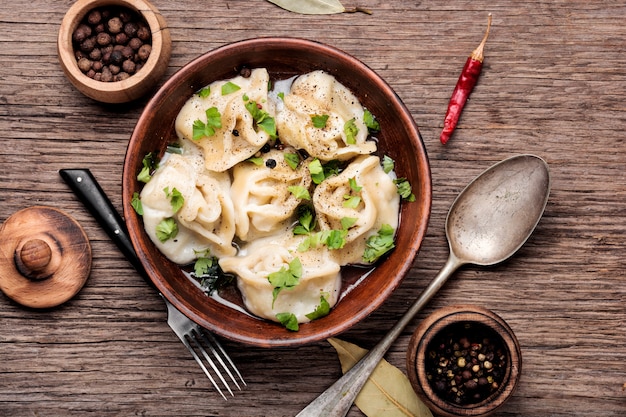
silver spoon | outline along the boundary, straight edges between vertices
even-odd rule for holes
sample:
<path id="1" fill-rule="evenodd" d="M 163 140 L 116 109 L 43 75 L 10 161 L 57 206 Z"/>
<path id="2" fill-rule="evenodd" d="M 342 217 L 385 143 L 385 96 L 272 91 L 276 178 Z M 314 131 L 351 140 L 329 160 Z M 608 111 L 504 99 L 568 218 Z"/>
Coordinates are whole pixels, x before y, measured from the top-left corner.
<path id="1" fill-rule="evenodd" d="M 526 241 L 538 223 L 546 206 L 550 189 L 550 177 L 548 167 L 545 161 L 535 155 L 518 155 L 502 161 L 489 168 L 471 182 L 454 201 L 447 216 L 445 229 L 450 251 L 449 258 L 442 269 L 407 312 L 374 348 L 330 387 L 299 413 L 296 417 L 342 417 L 346 415 L 359 392 L 386 352 L 408 324 L 422 308 L 443 285 L 451 274 L 461 266 L 467 264 L 486 266 L 500 263 L 514 254 Z"/>

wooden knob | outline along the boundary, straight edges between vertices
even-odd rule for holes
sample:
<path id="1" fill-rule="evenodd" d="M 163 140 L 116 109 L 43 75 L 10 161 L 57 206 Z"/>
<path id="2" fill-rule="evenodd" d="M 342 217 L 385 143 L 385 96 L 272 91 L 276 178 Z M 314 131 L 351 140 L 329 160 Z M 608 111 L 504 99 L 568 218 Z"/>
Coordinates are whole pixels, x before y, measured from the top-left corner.
<path id="1" fill-rule="evenodd" d="M 76 295 L 85 283 L 91 268 L 91 249 L 88 238 L 78 223 L 68 215 L 57 209 L 41 206 L 35 206 L 17 212 L 7 219 L 0 229 L 0 290 L 13 300 L 28 307 L 39 308 L 50 308 L 63 303 Z"/>
<path id="2" fill-rule="evenodd" d="M 16 265 L 19 271 L 25 276 L 36 280 L 43 279 L 50 277 L 54 271 L 50 271 L 48 267 L 50 264 L 52 257 L 52 250 L 48 244 L 48 243 L 41 239 L 35 238 L 25 242 L 19 250 L 19 254 L 16 250 Z"/>

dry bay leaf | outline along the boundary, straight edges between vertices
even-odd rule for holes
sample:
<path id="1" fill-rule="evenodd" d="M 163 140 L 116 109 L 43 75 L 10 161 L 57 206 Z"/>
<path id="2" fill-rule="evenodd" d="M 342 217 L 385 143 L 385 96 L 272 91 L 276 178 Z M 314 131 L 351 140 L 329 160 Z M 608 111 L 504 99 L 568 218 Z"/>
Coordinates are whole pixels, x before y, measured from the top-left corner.
<path id="1" fill-rule="evenodd" d="M 292 12 L 303 14 L 331 14 L 342 13 L 346 11 L 342 4 L 339 0 L 267 0 L 282 8 Z"/>
<path id="2" fill-rule="evenodd" d="M 407 377 L 402 371 L 383 359 L 377 366 L 357 397 L 355 403 L 362 412 L 369 417 L 432 417 L 432 413 L 416 395 Z M 368 351 L 354 344 L 334 338 L 330 338 L 329 342 L 336 350 L 340 360 L 343 374 L 352 368 Z"/>

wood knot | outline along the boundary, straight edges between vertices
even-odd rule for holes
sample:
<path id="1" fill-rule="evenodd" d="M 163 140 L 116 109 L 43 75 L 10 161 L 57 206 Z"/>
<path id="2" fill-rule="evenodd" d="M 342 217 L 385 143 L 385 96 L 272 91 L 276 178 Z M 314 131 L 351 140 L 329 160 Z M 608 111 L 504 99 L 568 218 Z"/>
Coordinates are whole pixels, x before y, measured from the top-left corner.
<path id="1" fill-rule="evenodd" d="M 15 261 L 17 267 L 21 274 L 29 278 L 37 280 L 46 279 L 55 272 L 49 268 L 52 257 L 52 250 L 49 244 L 43 240 L 34 238 L 27 241 L 16 251 Z"/>

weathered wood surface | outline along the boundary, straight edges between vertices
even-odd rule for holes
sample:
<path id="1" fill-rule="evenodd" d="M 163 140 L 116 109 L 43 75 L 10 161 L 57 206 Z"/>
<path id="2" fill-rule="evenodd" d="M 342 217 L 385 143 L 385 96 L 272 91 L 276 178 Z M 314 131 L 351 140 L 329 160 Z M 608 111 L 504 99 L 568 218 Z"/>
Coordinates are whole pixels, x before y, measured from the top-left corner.
<path id="1" fill-rule="evenodd" d="M 507 320 L 521 341 L 524 365 L 520 388 L 498 416 L 626 416 L 626 159 L 626 6 L 610 1 L 461 1 L 453 3 L 363 0 L 358 3 L 374 12 L 320 17 L 291 14 L 262 0 L 232 1 L 153 0 L 170 25 L 174 52 L 166 78 L 197 55 L 229 42 L 258 36 L 304 36 L 344 49 L 372 67 L 396 89 L 418 123 L 431 159 L 434 196 L 429 232 L 409 277 L 384 306 L 343 338 L 370 348 L 389 328 L 443 264 L 448 254 L 443 225 L 449 205 L 467 182 L 489 165 L 517 153 L 534 153 L 546 159 L 552 171 L 552 192 L 545 214 L 532 238 L 510 262 L 487 269 L 468 267 L 458 272 L 420 315 L 442 306 L 469 301 L 491 309 Z M 94 254 L 92 274 L 77 298 L 51 311 L 28 311 L 0 294 L 0 416 L 120 415 L 163 416 L 293 416 L 341 374 L 335 351 L 325 342 L 296 349 L 265 350 L 224 342 L 249 384 L 226 403 L 220 398 L 166 324 L 164 304 L 133 270 L 58 176 L 59 168 L 89 167 L 121 210 L 121 172 L 127 140 L 147 99 L 127 105 L 104 106 L 82 96 L 65 80 L 56 56 L 56 32 L 71 1 L 15 0 L 0 4 L 0 221 L 22 208 L 44 204 L 65 210 L 79 220 L 90 238 Z M 453 138 L 445 148 L 438 141 L 447 101 L 466 58 L 482 37 L 488 11 L 495 16 L 483 73 Z M 405 350 L 416 319 L 386 356 L 390 362 L 404 369 Z M 362 415 L 354 406 L 349 416 Z"/>

